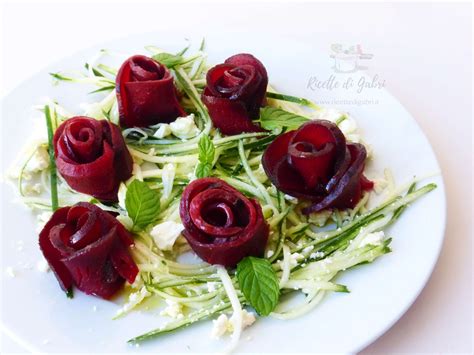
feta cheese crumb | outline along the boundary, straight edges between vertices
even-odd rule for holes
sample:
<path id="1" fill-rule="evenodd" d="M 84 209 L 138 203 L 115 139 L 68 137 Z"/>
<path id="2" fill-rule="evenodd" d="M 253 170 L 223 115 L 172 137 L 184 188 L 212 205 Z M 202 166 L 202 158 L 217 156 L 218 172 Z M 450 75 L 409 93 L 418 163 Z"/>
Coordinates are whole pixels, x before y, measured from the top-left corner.
<path id="1" fill-rule="evenodd" d="M 155 137 L 161 139 L 171 135 L 172 132 L 169 124 L 164 123 L 156 125 L 158 126 L 158 127 L 157 131 L 152 135 Z"/>
<path id="2" fill-rule="evenodd" d="M 38 223 L 36 231 L 36 232 L 40 233 L 43 228 L 45 224 L 49 221 L 52 215 L 52 212 L 48 211 L 40 213 L 37 217 Z"/>
<path id="3" fill-rule="evenodd" d="M 315 213 L 311 213 L 309 217 L 309 221 L 319 227 L 323 227 L 331 216 L 333 212 L 330 210 L 325 210 Z"/>
<path id="4" fill-rule="evenodd" d="M 234 329 L 233 328 L 233 316 L 230 317 L 230 320 L 225 314 L 221 314 L 216 320 L 213 320 L 213 328 L 211 334 L 211 338 L 218 338 L 222 336 L 227 333 L 232 333 Z M 242 322 L 241 326 L 243 330 L 244 329 L 252 325 L 256 321 L 255 315 L 251 312 L 249 312 L 244 309 L 242 312 Z"/>
<path id="5" fill-rule="evenodd" d="M 310 256 L 311 259 L 321 258 L 324 257 L 324 253 L 322 252 L 313 252 L 315 253 L 311 253 Z"/>
<path id="6" fill-rule="evenodd" d="M 302 250 L 303 253 L 307 253 L 311 251 L 311 250 L 315 248 L 313 247 L 315 246 L 311 245 L 307 247 Z"/>
<path id="7" fill-rule="evenodd" d="M 36 150 L 25 169 L 25 171 L 26 171 L 34 173 L 42 171 L 49 167 L 50 160 L 49 159 L 49 155 L 47 150 L 44 146 L 40 145 L 39 145 Z"/>
<path id="8" fill-rule="evenodd" d="M 38 261 L 36 265 L 36 269 L 40 272 L 45 273 L 47 273 L 50 269 L 48 262 L 43 258 L 42 259 Z"/>
<path id="9" fill-rule="evenodd" d="M 228 317 L 224 314 L 221 314 L 217 319 L 213 320 L 213 328 L 211 333 L 211 337 L 214 338 L 219 338 L 225 334 L 225 333 L 233 331 L 232 330 L 232 325 L 229 321 Z"/>
<path id="10" fill-rule="evenodd" d="M 168 316 L 175 319 L 182 319 L 184 316 L 182 312 L 182 305 L 179 303 L 172 300 L 166 300 L 167 306 L 163 311 L 159 312 L 161 316 Z"/>
<path id="11" fill-rule="evenodd" d="M 177 223 L 172 221 L 166 221 L 153 227 L 150 234 L 154 240 L 157 247 L 162 250 L 171 250 L 176 240 L 184 229 L 184 227 L 181 223 Z"/>
<path id="12" fill-rule="evenodd" d="M 360 247 L 362 247 L 366 245 L 381 245 L 385 238 L 385 235 L 383 231 L 378 231 L 380 232 L 369 233 L 362 241 L 360 245 Z"/>
<path id="13" fill-rule="evenodd" d="M 268 250 L 266 254 L 267 258 L 269 258 L 273 256 L 274 255 L 274 251 L 272 250 Z"/>
<path id="14" fill-rule="evenodd" d="M 191 114 L 185 117 L 178 117 L 175 121 L 170 123 L 169 125 L 172 132 L 176 137 L 183 139 L 187 139 L 191 138 L 195 136 L 199 133 L 199 130 L 195 123 L 194 118 L 194 114 Z"/>

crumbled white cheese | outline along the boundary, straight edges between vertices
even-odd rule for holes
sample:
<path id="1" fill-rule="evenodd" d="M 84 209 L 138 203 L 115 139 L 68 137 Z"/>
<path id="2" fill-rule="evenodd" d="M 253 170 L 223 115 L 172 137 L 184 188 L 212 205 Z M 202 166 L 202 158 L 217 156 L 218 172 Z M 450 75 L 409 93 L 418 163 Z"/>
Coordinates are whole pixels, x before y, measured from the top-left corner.
<path id="1" fill-rule="evenodd" d="M 213 320 L 213 328 L 211 334 L 212 338 L 218 338 L 222 336 L 227 333 L 232 333 L 234 329 L 233 322 L 233 316 L 230 317 L 230 320 L 225 314 L 221 314 L 216 320 Z M 250 326 L 254 323 L 256 319 L 253 313 L 249 312 L 244 309 L 242 312 L 242 323 L 241 327 L 244 329 Z"/>
<path id="2" fill-rule="evenodd" d="M 17 277 L 16 276 L 14 269 L 10 266 L 5 269 L 5 271 L 6 275 L 10 277 L 11 278 Z"/>
<path id="3" fill-rule="evenodd" d="M 156 125 L 159 127 L 153 135 L 155 137 L 161 139 L 171 135 L 172 132 L 169 124 L 163 123 Z"/>
<path id="4" fill-rule="evenodd" d="M 183 139 L 187 139 L 191 138 L 195 136 L 199 133 L 199 130 L 195 123 L 194 118 L 194 114 L 191 114 L 185 117 L 179 117 L 173 122 L 169 124 L 171 130 L 174 136 Z"/>
<path id="5" fill-rule="evenodd" d="M 299 261 L 304 259 L 304 256 L 301 254 L 296 252 L 291 254 L 290 253 L 289 262 L 290 269 L 291 269 L 298 265 L 298 263 Z M 281 265 L 283 265 L 283 260 L 279 260 L 277 263 Z"/>
<path id="6" fill-rule="evenodd" d="M 171 250 L 176 240 L 181 233 L 183 231 L 184 227 L 181 223 L 177 223 L 172 221 L 166 221 L 153 227 L 150 234 L 154 240 L 157 247 L 162 250 Z"/>
<path id="7" fill-rule="evenodd" d="M 38 183 L 36 183 L 26 182 L 23 186 L 23 191 L 27 194 L 40 194 L 42 191 L 42 184 Z"/>
<path id="8" fill-rule="evenodd" d="M 328 220 L 331 216 L 333 211 L 329 210 L 322 210 L 322 211 L 310 214 L 308 219 L 309 221 L 317 226 L 322 227 L 326 224 Z"/>
<path id="9" fill-rule="evenodd" d="M 49 167 L 50 159 L 49 160 L 49 155 L 47 150 L 44 146 L 40 145 L 39 145 L 25 168 L 25 171 L 35 173 L 44 170 Z"/>
<path id="10" fill-rule="evenodd" d="M 115 316 L 115 318 L 120 316 L 126 313 L 135 307 L 140 303 L 147 297 L 151 294 L 150 293 L 146 288 L 147 287 L 143 287 L 138 291 L 134 292 L 130 294 L 127 302 L 123 307 L 118 310 Z"/>
<path id="11" fill-rule="evenodd" d="M 49 271 L 50 269 L 48 262 L 43 258 L 36 263 L 36 269 L 40 272 L 45 273 Z"/>
<path id="12" fill-rule="evenodd" d="M 269 258 L 273 256 L 274 255 L 274 251 L 272 250 L 268 250 L 266 254 L 267 258 Z"/>
<path id="13" fill-rule="evenodd" d="M 360 244 L 360 247 L 362 247 L 366 245 L 379 245 L 384 241 L 385 237 L 385 235 L 383 231 L 378 231 L 380 232 L 376 232 L 367 234 Z"/>
<path id="14" fill-rule="evenodd" d="M 315 246 L 311 245 L 307 247 L 302 250 L 303 253 L 307 253 L 311 251 L 311 250 L 315 248 L 313 247 Z"/>
<path id="15" fill-rule="evenodd" d="M 173 184 L 175 176 L 176 170 L 176 168 L 174 164 L 168 163 L 166 164 L 165 164 L 162 170 L 163 193 L 163 198 L 166 199 L 170 196 L 173 188 Z"/>
<path id="16" fill-rule="evenodd" d="M 167 307 L 162 311 L 160 313 L 161 316 L 167 316 L 176 319 L 182 319 L 184 316 L 182 312 L 182 305 L 179 303 L 172 300 L 167 299 L 166 302 L 167 303 Z"/>
<path id="17" fill-rule="evenodd" d="M 322 252 L 313 252 L 315 253 L 311 253 L 310 256 L 311 259 L 320 258 L 324 257 L 324 253 Z"/>
<path id="18" fill-rule="evenodd" d="M 48 211 L 46 211 L 41 213 L 37 216 L 38 224 L 36 230 L 37 233 L 41 232 L 41 231 L 45 225 L 50 219 L 53 213 Z"/>
<path id="19" fill-rule="evenodd" d="M 225 314 L 221 314 L 217 319 L 213 320 L 213 328 L 211 333 L 211 337 L 214 338 L 218 338 L 222 336 L 226 333 L 228 332 L 232 332 L 232 327 L 233 329 L 232 323 L 230 323 L 228 318 Z"/>

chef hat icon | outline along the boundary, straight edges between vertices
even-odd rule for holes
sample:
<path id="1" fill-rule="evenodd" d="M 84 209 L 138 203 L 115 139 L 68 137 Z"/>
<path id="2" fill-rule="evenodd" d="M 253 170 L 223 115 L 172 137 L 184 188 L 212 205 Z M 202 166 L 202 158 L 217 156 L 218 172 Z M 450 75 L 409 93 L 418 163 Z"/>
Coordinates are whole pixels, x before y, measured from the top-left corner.
<path id="1" fill-rule="evenodd" d="M 361 69 L 359 65 L 359 60 L 368 60 L 373 58 L 373 54 L 364 53 L 360 44 L 345 47 L 341 44 L 331 44 L 331 53 L 330 57 L 334 59 L 334 71 L 341 73 L 351 73 Z"/>

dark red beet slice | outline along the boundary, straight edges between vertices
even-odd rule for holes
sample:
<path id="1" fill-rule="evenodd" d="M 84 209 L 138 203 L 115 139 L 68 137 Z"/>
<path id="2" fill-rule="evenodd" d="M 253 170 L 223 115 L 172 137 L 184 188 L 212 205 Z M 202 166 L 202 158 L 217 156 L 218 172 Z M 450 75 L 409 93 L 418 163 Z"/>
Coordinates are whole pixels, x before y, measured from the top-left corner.
<path id="1" fill-rule="evenodd" d="M 51 231 L 53 227 L 62 225 L 66 221 L 68 212 L 70 208 L 68 206 L 57 210 L 43 228 L 39 235 L 39 245 L 41 250 L 51 269 L 54 273 L 62 289 L 66 292 L 73 286 L 73 280 L 69 271 L 61 261 L 62 255 L 61 250 L 59 250 L 52 244 L 51 237 Z"/>
<path id="2" fill-rule="evenodd" d="M 366 157 L 365 148 L 359 144 L 346 144 L 345 138 L 337 126 L 328 121 L 316 120 L 305 124 L 295 131 L 285 133 L 276 138 L 266 149 L 262 158 L 262 164 L 267 175 L 274 185 L 281 191 L 292 196 L 312 201 L 313 205 L 303 210 L 304 214 L 319 211 L 325 208 L 347 208 L 352 207 L 360 200 L 361 190 L 370 190 L 374 185 L 362 175 Z"/>
<path id="3" fill-rule="evenodd" d="M 268 239 L 269 230 L 262 213 L 260 205 L 254 199 L 249 199 L 224 181 L 216 178 L 204 178 L 195 180 L 184 190 L 180 204 L 180 214 L 185 230 L 183 234 L 196 254 L 209 263 L 233 267 L 246 256 L 262 256 Z"/>
<path id="4" fill-rule="evenodd" d="M 264 103 L 266 90 L 268 83 L 268 78 L 267 73 L 262 63 L 250 54 L 237 54 L 227 59 L 224 64 L 217 65 L 209 70 L 207 74 L 207 85 L 203 93 L 202 99 L 208 110 L 215 127 L 219 129 L 222 133 L 227 135 L 238 134 L 244 132 L 254 132 L 262 130 L 251 120 L 259 117 L 259 109 Z"/>
<path id="5" fill-rule="evenodd" d="M 335 187 L 322 201 L 318 202 L 303 210 L 303 213 L 308 214 L 312 212 L 317 212 L 329 207 L 336 208 L 351 208 L 355 206 L 360 199 L 361 195 L 361 181 L 367 155 L 365 147 L 361 144 L 356 143 L 352 143 L 347 145 L 351 158 L 349 166 Z"/>
<path id="6" fill-rule="evenodd" d="M 61 124 L 56 131 L 54 137 L 54 142 L 57 168 L 62 177 L 66 180 L 70 187 L 79 192 L 91 195 L 103 201 L 117 201 L 117 192 L 121 181 L 128 179 L 131 175 L 133 162 L 120 131 L 119 127 L 106 120 L 98 120 L 81 116 L 69 119 Z"/>
<path id="7" fill-rule="evenodd" d="M 141 55 L 135 55 L 126 60 L 122 65 L 118 72 L 116 79 L 116 90 L 121 126 L 132 127 L 144 127 L 160 123 L 168 123 L 173 121 L 178 117 L 187 115 L 179 103 L 172 75 L 166 67 L 151 58 Z"/>
<path id="8" fill-rule="evenodd" d="M 87 203 L 79 203 L 71 207 L 62 208 L 56 211 L 40 233 L 39 242 L 42 252 L 55 274 L 63 290 L 67 291 L 74 285 L 84 292 L 108 299 L 121 288 L 125 280 L 131 283 L 135 280 L 138 269 L 127 249 L 132 243 L 132 237 L 113 216 L 94 205 Z"/>
<path id="9" fill-rule="evenodd" d="M 260 127 L 252 122 L 249 118 L 248 112 L 243 102 L 236 99 L 236 101 L 217 97 L 209 95 L 206 88 L 201 98 L 203 102 L 207 107 L 213 122 L 214 126 L 220 130 L 224 135 L 232 135 L 239 134 L 243 132 L 258 132 L 263 131 Z"/>

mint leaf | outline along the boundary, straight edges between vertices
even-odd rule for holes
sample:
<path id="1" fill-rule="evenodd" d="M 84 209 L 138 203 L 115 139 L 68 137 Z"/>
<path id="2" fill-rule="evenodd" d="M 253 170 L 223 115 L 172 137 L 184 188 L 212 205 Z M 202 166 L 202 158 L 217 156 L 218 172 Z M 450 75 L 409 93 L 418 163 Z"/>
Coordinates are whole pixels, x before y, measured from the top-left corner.
<path id="1" fill-rule="evenodd" d="M 125 199 L 125 205 L 129 216 L 133 222 L 133 230 L 141 230 L 154 221 L 155 221 L 160 211 L 160 198 L 157 192 L 149 188 L 146 183 L 138 180 L 135 180 L 128 186 Z"/>
<path id="2" fill-rule="evenodd" d="M 237 264 L 237 277 L 239 282 L 240 288 L 246 299 L 255 309 L 259 314 L 265 316 L 271 313 L 278 303 L 279 295 L 279 282 L 277 276 L 270 263 L 267 259 L 252 257 L 246 257 Z"/>
<path id="3" fill-rule="evenodd" d="M 202 135 L 199 141 L 198 146 L 199 152 L 198 156 L 199 162 L 196 168 L 195 174 L 197 178 L 202 178 L 210 175 L 215 155 L 215 149 L 214 145 L 212 141 L 208 135 Z"/>
<path id="4" fill-rule="evenodd" d="M 176 55 L 168 53 L 160 53 L 152 56 L 153 59 L 166 66 L 166 67 L 171 68 L 179 64 L 180 64 L 183 59 L 184 58 L 180 55 Z"/>
<path id="5" fill-rule="evenodd" d="M 305 117 L 277 108 L 271 107 L 263 107 L 260 111 L 260 124 L 263 128 L 267 130 L 271 130 L 285 128 L 292 130 L 299 128 L 303 124 L 309 121 L 309 119 Z"/>

